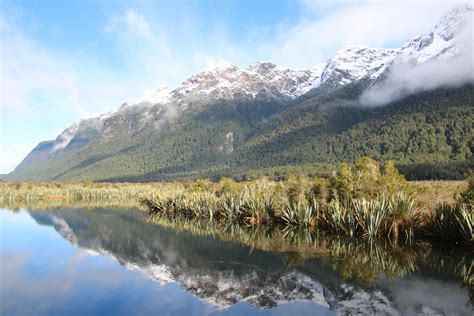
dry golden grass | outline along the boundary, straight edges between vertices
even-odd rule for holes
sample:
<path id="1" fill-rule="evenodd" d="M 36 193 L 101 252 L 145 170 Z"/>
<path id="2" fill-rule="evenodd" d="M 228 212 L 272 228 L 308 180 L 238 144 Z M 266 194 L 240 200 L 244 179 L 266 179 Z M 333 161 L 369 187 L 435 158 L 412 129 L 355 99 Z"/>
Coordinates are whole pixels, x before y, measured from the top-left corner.
<path id="1" fill-rule="evenodd" d="M 99 183 L 87 181 L 85 182 L 7 182 L 0 183 L 0 204 L 16 204 L 20 202 L 26 203 L 41 201 L 54 203 L 60 201 L 81 201 L 128 201 L 132 200 L 137 201 L 139 194 L 152 194 L 164 186 L 164 184 L 150 183 Z"/>
<path id="2" fill-rule="evenodd" d="M 416 192 L 416 197 L 419 204 L 424 209 L 429 210 L 433 210 L 435 206 L 444 202 L 449 204 L 453 204 L 460 193 L 466 190 L 468 186 L 467 181 L 412 181 L 408 183 Z"/>

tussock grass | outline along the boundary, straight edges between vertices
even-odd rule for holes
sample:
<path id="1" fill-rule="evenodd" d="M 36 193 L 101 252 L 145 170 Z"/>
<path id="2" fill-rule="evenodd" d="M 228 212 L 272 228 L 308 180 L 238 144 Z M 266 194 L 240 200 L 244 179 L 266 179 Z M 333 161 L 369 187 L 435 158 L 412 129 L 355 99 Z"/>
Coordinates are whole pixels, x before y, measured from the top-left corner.
<path id="1" fill-rule="evenodd" d="M 218 197 L 209 192 L 203 193 L 175 194 L 164 197 L 142 198 L 142 203 L 148 208 L 150 216 L 165 216 L 173 218 L 201 218 L 211 221 L 215 221 L 223 225 L 230 224 L 238 224 L 244 226 L 261 226 L 279 224 L 284 226 L 313 229 L 317 229 L 353 237 L 357 236 L 372 239 L 384 237 L 395 240 L 412 240 L 417 232 L 421 223 L 421 212 L 418 211 L 412 198 L 400 193 L 388 198 L 382 195 L 372 199 L 361 198 L 349 200 L 342 202 L 336 199 L 329 202 L 307 201 L 301 200 L 296 202 L 283 198 L 279 199 L 251 194 L 242 194 L 238 196 L 226 195 Z"/>
<path id="2" fill-rule="evenodd" d="M 351 237 L 359 237 L 371 240 L 384 238 L 396 244 L 401 241 L 410 242 L 418 238 L 466 243 L 472 245 L 473 212 L 471 207 L 461 203 L 441 205 L 432 211 L 416 200 L 417 193 L 389 162 L 381 171 L 378 163 L 368 157 L 364 157 L 356 163 L 355 170 L 346 164 L 342 164 L 338 172 L 328 179 L 314 179 L 302 178 L 279 182 L 273 182 L 265 179 L 237 184 L 228 178 L 216 184 L 204 181 L 183 185 L 180 190 L 164 192 L 154 196 L 142 196 L 141 201 L 149 210 L 151 215 L 175 218 L 202 218 L 224 225 L 234 224 L 257 227 L 261 226 L 282 225 L 287 233 L 294 227 L 329 232 Z M 468 199 L 470 195 L 463 194 L 464 200 Z"/>
<path id="3" fill-rule="evenodd" d="M 457 242 L 461 241 L 470 241 L 474 240 L 474 213 L 468 205 L 460 203 L 460 204 L 451 205 L 444 203 L 436 207 L 435 211 L 427 215 L 427 223 L 425 229 L 427 235 L 433 239 L 445 240 Z"/>

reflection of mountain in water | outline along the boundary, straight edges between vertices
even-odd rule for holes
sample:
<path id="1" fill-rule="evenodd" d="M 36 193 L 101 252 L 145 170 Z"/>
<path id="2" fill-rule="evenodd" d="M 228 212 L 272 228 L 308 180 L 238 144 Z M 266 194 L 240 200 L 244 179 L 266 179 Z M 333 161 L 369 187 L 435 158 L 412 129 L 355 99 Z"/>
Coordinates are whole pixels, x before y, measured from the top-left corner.
<path id="1" fill-rule="evenodd" d="M 388 282 L 382 274 L 373 286 L 362 287 L 356 283 L 342 280 L 329 259 L 313 259 L 307 260 L 297 267 L 290 268 L 285 264 L 288 254 L 257 250 L 232 242 L 217 240 L 211 237 L 194 236 L 188 233 L 165 228 L 145 222 L 141 219 L 142 213 L 135 210 L 98 209 L 93 211 L 69 210 L 42 212 L 30 212 L 31 216 L 40 224 L 52 226 L 67 240 L 92 254 L 100 254 L 114 258 L 129 269 L 136 270 L 162 284 L 170 282 L 178 282 L 183 288 L 204 300 L 223 308 L 230 306 L 240 301 L 245 301 L 256 307 L 268 308 L 291 301 L 310 301 L 329 308 L 343 314 L 361 313 L 372 314 L 424 313 L 437 312 L 471 314 L 468 295 L 460 288 L 460 284 L 453 285 L 433 280 L 433 276 L 411 277 Z M 441 302 L 434 300 L 422 291 L 445 291 L 445 287 L 450 289 L 443 294 Z M 408 292 L 400 290 L 402 285 Z M 409 297 L 405 293 L 411 293 Z"/>

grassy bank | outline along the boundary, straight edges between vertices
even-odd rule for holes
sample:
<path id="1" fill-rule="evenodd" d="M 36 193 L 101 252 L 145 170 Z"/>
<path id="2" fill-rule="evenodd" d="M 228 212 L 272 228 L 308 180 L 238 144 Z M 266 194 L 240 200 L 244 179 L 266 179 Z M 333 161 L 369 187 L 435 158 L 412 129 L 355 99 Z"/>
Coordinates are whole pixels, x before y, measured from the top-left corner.
<path id="1" fill-rule="evenodd" d="M 148 210 L 150 215 L 156 217 L 205 219 L 223 225 L 233 224 L 243 226 L 268 226 L 277 225 L 323 231 L 353 237 L 360 237 L 369 239 L 386 238 L 395 242 L 412 240 L 416 238 L 435 239 L 472 244 L 474 216 L 473 212 L 474 180 L 469 183 L 460 181 L 434 182 L 407 182 L 394 166 L 393 162 L 387 162 L 381 167 L 376 161 L 364 156 L 353 167 L 343 163 L 332 176 L 325 178 L 294 176 L 282 181 L 273 181 L 263 178 L 257 180 L 238 182 L 225 178 L 217 182 L 206 180 L 160 183 L 108 183 L 80 182 L 0 183 L 0 206 L 14 208 L 42 204 L 57 207 L 79 203 L 91 206 L 98 203 L 136 205 L 139 199 Z"/>
<path id="2" fill-rule="evenodd" d="M 409 184 L 390 162 L 381 169 L 377 162 L 367 157 L 362 157 L 353 168 L 343 163 L 334 175 L 326 179 L 293 178 L 283 182 L 275 182 L 263 180 L 238 183 L 226 178 L 217 183 L 205 181 L 176 185 L 170 190 L 165 190 L 153 196 L 144 196 L 141 201 L 149 210 L 150 216 L 174 218 L 202 219 L 226 225 L 255 226 L 269 226 L 278 225 L 323 231 L 351 237 L 360 237 L 368 239 L 386 238 L 396 243 L 400 241 L 409 242 L 418 239 L 440 240 L 472 245 L 474 216 L 473 209 L 473 200 L 474 180 L 461 192 L 456 191 L 462 188 L 453 182 L 446 183 L 454 192 L 448 197 L 443 190 L 442 199 L 437 200 L 433 195 L 440 189 L 439 181 L 431 185 L 424 183 Z M 417 198 L 420 191 L 427 195 L 421 199 Z"/>
<path id="3" fill-rule="evenodd" d="M 180 192 L 187 191 L 196 192 L 204 190 L 215 192 L 225 190 L 229 191 L 238 186 L 254 185 L 271 186 L 279 185 L 286 188 L 288 184 L 298 181 L 307 186 L 311 186 L 312 182 L 311 178 L 301 176 L 290 178 L 284 181 L 269 181 L 262 178 L 252 181 L 235 182 L 225 178 L 217 182 L 204 180 L 185 182 L 149 183 L 114 183 L 92 182 L 0 182 L 0 205 L 18 207 L 39 207 L 68 205 L 72 206 L 102 203 L 107 206 L 124 202 L 139 206 L 138 197 L 143 196 L 165 195 L 160 193 L 172 194 L 176 190 Z M 467 189 L 467 181 L 415 181 L 406 183 L 411 191 L 415 193 L 419 204 L 426 209 L 434 209 L 436 205 L 445 202 L 452 205 L 458 195 Z"/>
<path id="4" fill-rule="evenodd" d="M 85 182 L 29 182 L 25 183 L 17 182 L 0 182 L 0 205 L 4 207 L 47 207 L 51 206 L 58 207 L 63 206 L 86 205 L 98 205 L 127 204 L 139 205 L 137 197 L 146 194 L 153 194 L 160 188 L 161 184 L 120 183 L 99 183 L 87 181 Z"/>

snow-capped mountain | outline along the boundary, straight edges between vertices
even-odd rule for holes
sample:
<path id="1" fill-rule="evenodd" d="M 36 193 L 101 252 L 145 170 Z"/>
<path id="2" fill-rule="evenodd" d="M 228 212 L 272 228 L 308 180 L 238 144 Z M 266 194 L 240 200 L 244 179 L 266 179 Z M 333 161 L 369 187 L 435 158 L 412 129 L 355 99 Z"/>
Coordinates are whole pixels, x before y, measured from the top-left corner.
<path id="1" fill-rule="evenodd" d="M 189 78 L 179 86 L 173 89 L 166 87 L 162 87 L 154 91 L 147 91 L 142 97 L 130 100 L 122 104 L 118 110 L 110 112 L 76 122 L 59 135 L 51 148 L 51 152 L 56 152 L 62 150 L 74 141 L 81 137 L 81 132 L 88 131 L 87 135 L 105 134 L 106 138 L 113 134 L 114 124 L 106 123 L 109 119 L 129 113 L 138 114 L 142 116 L 137 128 L 143 127 L 150 120 L 158 121 L 165 119 L 171 119 L 186 109 L 192 104 L 201 103 L 210 103 L 214 100 L 219 99 L 231 100 L 240 98 L 257 99 L 275 99 L 287 102 L 307 92 L 320 84 L 321 74 L 326 64 L 319 65 L 310 70 L 297 70 L 279 67 L 271 63 L 256 62 L 243 69 L 228 63 L 223 63 L 214 68 L 203 71 Z"/>
<path id="2" fill-rule="evenodd" d="M 337 85 L 345 85 L 364 78 L 374 81 L 381 77 L 383 73 L 395 63 L 403 63 L 413 67 L 434 60 L 448 60 L 468 51 L 472 57 L 473 34 L 473 18 L 474 10 L 469 6 L 456 9 L 443 16 L 433 29 L 426 33 L 407 40 L 401 48 L 394 49 L 374 48 L 363 46 L 349 46 L 341 48 L 328 62 L 321 76 L 321 83 L 331 83 Z"/>
<path id="3" fill-rule="evenodd" d="M 91 139 L 95 137 L 102 129 L 104 120 L 111 114 L 107 113 L 96 117 L 85 119 L 75 123 L 68 128 L 57 137 L 52 147 L 52 151 L 56 152 L 62 150 L 67 146 L 72 144 L 81 145 L 81 142 L 86 142 Z"/>
<path id="4" fill-rule="evenodd" d="M 220 98 L 231 100 L 237 98 L 246 97 L 254 99 L 259 97 L 291 100 L 321 85 L 327 84 L 341 86 L 363 79 L 376 80 L 396 61 L 402 61 L 414 65 L 421 64 L 434 59 L 454 57 L 469 46 L 473 44 L 461 36 L 467 30 L 472 32 L 472 21 L 473 11 L 471 7 L 458 8 L 447 14 L 427 33 L 411 38 L 400 49 L 373 48 L 365 46 L 347 46 L 342 48 L 326 63 L 307 70 L 299 70 L 284 68 L 268 62 L 256 62 L 243 69 L 229 63 L 222 63 L 214 68 L 203 71 L 189 78 L 176 88 L 163 87 L 146 93 L 143 97 L 127 101 L 116 111 L 75 123 L 58 136 L 51 150 L 56 151 L 63 149 L 84 129 L 100 132 L 105 120 L 128 111 L 141 111 L 145 119 L 160 119 L 155 115 L 150 115 L 150 107 L 157 106 L 155 113 L 179 113 L 186 109 L 189 104 L 197 102 L 208 102 Z M 145 121 L 138 125 L 143 127 Z"/>
<path id="5" fill-rule="evenodd" d="M 409 39 L 399 50 L 397 54 L 397 58 L 413 65 L 420 64 L 436 59 L 447 59 L 455 57 L 463 52 L 470 51 L 472 57 L 473 37 L 473 19 L 474 11 L 472 7 L 466 7 L 462 8 L 457 8 L 447 14 L 437 23 L 433 29 L 426 33 Z"/>
<path id="6" fill-rule="evenodd" d="M 95 141 L 98 147 L 114 139 L 130 138 L 147 130 L 155 139 L 166 127 L 166 131 L 187 126 L 187 122 L 175 123 L 186 113 L 195 113 L 201 110 L 212 109 L 216 104 L 230 108 L 235 107 L 234 120 L 245 120 L 245 128 L 256 126 L 309 98 L 314 98 L 347 87 L 349 92 L 343 95 L 362 105 L 381 105 L 394 100 L 391 96 L 407 95 L 418 90 L 405 88 L 404 82 L 410 79 L 419 83 L 424 81 L 423 72 L 419 70 L 417 76 L 410 77 L 415 71 L 435 63 L 445 63 L 445 68 L 449 68 L 449 63 L 461 56 L 467 56 L 472 60 L 464 68 L 472 72 L 473 37 L 472 24 L 474 11 L 472 7 L 466 6 L 454 10 L 443 16 L 433 28 L 425 33 L 407 40 L 400 48 L 374 48 L 358 45 L 347 46 L 340 49 L 326 63 L 317 65 L 310 69 L 292 69 L 278 66 L 269 62 L 256 62 L 243 69 L 225 62 L 190 77 L 176 87 L 162 87 L 156 90 L 148 91 L 142 96 L 125 102 L 116 110 L 74 123 L 53 141 L 41 142 L 17 168 L 21 169 L 47 159 L 54 160 L 63 153 L 80 150 Z M 208 143 L 218 149 L 230 147 L 236 150 L 219 150 L 223 153 L 235 153 L 238 149 L 232 144 L 226 144 L 224 139 Z M 360 83 L 365 93 L 355 95 L 350 88 Z M 233 143 L 235 131 L 222 130 L 219 137 L 231 137 Z M 431 77 L 443 77 L 443 73 L 431 70 Z M 364 98 L 366 92 L 372 92 L 372 87 L 375 92 Z M 125 139 L 120 146 L 127 147 Z M 434 88 L 443 86 L 435 82 Z M 390 90 L 385 89 L 387 85 L 394 88 Z M 101 152 L 100 157 L 110 154 Z"/>
<path id="7" fill-rule="evenodd" d="M 173 89 L 166 87 L 162 87 L 157 90 L 145 93 L 143 97 L 131 100 L 126 102 L 121 106 L 120 110 L 124 110 L 136 106 L 163 104 L 173 103 L 180 104 L 209 96 L 216 98 L 225 98 L 230 99 L 241 95 L 250 96 L 254 98 L 258 95 L 263 95 L 281 97 L 294 98 L 305 93 L 314 87 L 319 85 L 321 74 L 326 64 L 321 64 L 309 70 L 297 70 L 279 67 L 274 64 L 267 62 L 256 62 L 243 69 L 226 62 L 223 62 L 213 68 L 201 72 L 192 76 L 186 80 L 179 86 Z"/>
<path id="8" fill-rule="evenodd" d="M 338 85 L 343 85 L 351 83 L 364 78 L 368 78 L 375 79 L 379 77 L 382 72 L 386 69 L 397 54 L 398 50 L 396 49 L 373 48 L 365 46 L 348 46 L 340 49 L 328 62 L 321 76 L 321 82 L 323 83 Z"/>
<path id="9" fill-rule="evenodd" d="M 224 63 L 212 69 L 204 71 L 187 79 L 182 85 L 171 92 L 176 101 L 183 100 L 188 94 L 207 95 L 214 94 L 222 97 L 231 98 L 237 94 L 243 94 L 255 97 L 259 94 L 273 94 L 284 97 L 294 98 L 308 91 L 313 86 L 317 86 L 324 65 L 319 65 L 312 69 L 308 70 L 297 70 L 279 67 L 274 64 L 267 62 L 256 62 L 243 69 L 237 67 L 228 63 Z"/>

